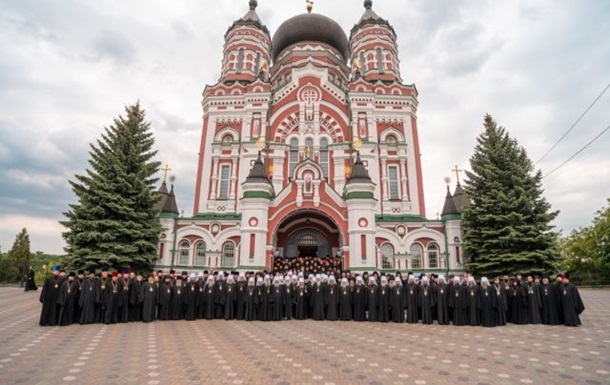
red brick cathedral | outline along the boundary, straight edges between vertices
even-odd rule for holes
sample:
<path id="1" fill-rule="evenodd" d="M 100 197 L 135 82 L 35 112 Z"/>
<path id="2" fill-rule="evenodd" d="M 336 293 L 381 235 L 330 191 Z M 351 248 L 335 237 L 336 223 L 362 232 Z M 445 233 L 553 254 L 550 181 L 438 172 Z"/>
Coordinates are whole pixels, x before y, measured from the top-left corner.
<path id="1" fill-rule="evenodd" d="M 461 271 L 463 262 L 461 244 L 462 235 L 460 213 L 466 200 L 459 185 L 453 195 L 448 191 L 441 219 L 426 220 L 417 121 L 418 94 L 415 85 L 404 84 L 401 77 L 396 34 L 389 22 L 375 14 L 371 0 L 364 1 L 364 14 L 347 36 L 340 25 L 328 17 L 311 12 L 295 16 L 285 21 L 272 36 L 256 12 L 257 0 L 250 0 L 247 14 L 232 24 L 225 35 L 221 77 L 216 84 L 207 86 L 203 93 L 203 123 L 198 163 L 193 218 L 179 217 L 172 186 L 169 193 L 164 183 L 160 190 L 163 196 L 159 204 L 160 220 L 164 229 L 160 237 L 158 267 L 197 271 L 206 269 L 251 270 L 273 269 L 274 261 L 306 257 L 338 260 L 342 268 L 354 271 Z"/>

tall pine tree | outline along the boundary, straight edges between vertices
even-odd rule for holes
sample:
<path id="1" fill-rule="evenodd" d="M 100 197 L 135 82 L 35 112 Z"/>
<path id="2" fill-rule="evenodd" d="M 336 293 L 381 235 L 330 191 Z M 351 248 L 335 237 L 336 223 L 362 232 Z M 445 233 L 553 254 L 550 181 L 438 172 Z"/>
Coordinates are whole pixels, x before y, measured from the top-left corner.
<path id="1" fill-rule="evenodd" d="M 474 153 L 470 160 L 471 171 L 466 171 L 465 191 L 472 203 L 464 209 L 463 218 L 465 252 L 468 258 L 468 269 L 475 274 L 497 275 L 505 271 L 514 272 L 554 272 L 559 261 L 558 240 L 550 222 L 557 216 L 558 212 L 551 211 L 551 207 L 544 197 L 541 185 L 542 175 L 540 170 L 536 171 L 524 148 L 520 146 L 516 140 L 510 137 L 506 129 L 498 126 L 491 116 L 486 115 L 484 121 L 485 130 L 478 138 Z"/>
<path id="2" fill-rule="evenodd" d="M 26 228 L 23 228 L 16 236 L 16 238 L 8 254 L 8 258 L 10 259 L 22 261 L 29 261 L 32 256 L 30 249 L 30 242 L 29 235 Z"/>
<path id="3" fill-rule="evenodd" d="M 149 124 L 145 119 L 145 112 L 138 103 L 125 108 L 125 115 L 114 119 L 113 124 L 106 128 L 100 139 L 90 146 L 90 167 L 83 175 L 75 175 L 75 180 L 70 181 L 73 191 L 78 199 L 77 203 L 69 205 L 70 209 L 64 215 L 67 219 L 61 223 L 69 230 L 62 234 L 68 244 L 65 249 L 68 255 L 62 263 L 72 268 L 80 267 L 85 268 L 111 267 L 118 268 L 128 266 L 140 271 L 152 268 L 156 253 L 160 228 L 156 212 L 153 207 L 158 198 L 154 185 L 158 180 L 153 176 L 159 171 L 160 163 L 153 160 L 157 152 L 153 148 L 155 140 Z"/>

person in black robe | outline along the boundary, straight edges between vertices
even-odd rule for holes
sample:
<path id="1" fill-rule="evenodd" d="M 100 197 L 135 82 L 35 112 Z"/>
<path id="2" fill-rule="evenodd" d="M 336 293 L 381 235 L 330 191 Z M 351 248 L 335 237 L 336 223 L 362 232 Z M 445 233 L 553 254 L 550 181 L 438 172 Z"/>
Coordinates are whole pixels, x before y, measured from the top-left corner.
<path id="1" fill-rule="evenodd" d="M 189 281 L 186 285 L 186 291 L 184 294 L 184 319 L 188 321 L 196 320 L 198 315 L 200 303 L 200 298 L 201 298 L 198 285 L 196 281 L 198 277 L 192 272 L 189 277 Z"/>
<path id="2" fill-rule="evenodd" d="M 450 320 L 449 315 L 449 288 L 445 281 L 445 277 L 443 274 L 439 274 L 437 281 L 437 285 L 434 286 L 434 293 L 436 305 L 436 318 L 439 325 L 448 325 Z"/>
<path id="3" fill-rule="evenodd" d="M 379 292 L 376 279 L 373 275 L 369 279 L 369 284 L 367 288 L 366 305 L 367 310 L 368 314 L 368 321 L 373 322 L 377 322 L 379 319 L 378 313 L 379 311 Z"/>
<path id="4" fill-rule="evenodd" d="M 510 311 L 511 317 L 510 322 L 514 324 L 528 324 L 528 312 L 527 308 L 528 294 L 524 284 L 522 287 L 519 280 L 513 281 L 513 286 L 510 292 L 509 296 L 511 299 L 511 307 Z"/>
<path id="5" fill-rule="evenodd" d="M 265 275 L 263 283 L 261 287 L 259 287 L 259 321 L 271 321 L 272 305 L 272 285 L 271 280 L 269 275 Z"/>
<path id="6" fill-rule="evenodd" d="M 129 277 L 129 269 L 125 269 L 127 270 L 123 270 L 123 275 L 119 279 L 119 297 L 118 320 L 119 323 L 125 323 L 129 322 L 130 291 L 131 287 L 131 281 Z"/>
<path id="7" fill-rule="evenodd" d="M 138 298 L 141 286 L 142 286 L 142 276 L 140 275 L 136 276 L 134 272 L 130 272 L 130 278 L 131 284 L 129 298 L 129 322 L 137 322 L 141 321 L 141 304 Z"/>
<path id="8" fill-rule="evenodd" d="M 415 278 L 412 274 L 408 276 L 408 281 L 407 285 L 405 289 L 406 293 L 407 309 L 407 323 L 419 323 L 419 291 L 420 287 L 415 283 Z"/>
<path id="9" fill-rule="evenodd" d="M 271 315 L 270 320 L 274 321 L 278 321 L 282 320 L 282 316 L 285 305 L 284 287 L 283 280 L 279 275 L 274 278 L 272 287 L 270 300 L 271 306 Z"/>
<path id="10" fill-rule="evenodd" d="M 215 311 L 215 307 L 216 289 L 215 282 L 213 276 L 209 276 L 203 288 L 203 300 L 202 304 L 204 309 L 203 313 L 202 311 L 203 318 L 209 320 L 214 319 Z"/>
<path id="11" fill-rule="evenodd" d="M 170 314 L 172 320 L 183 320 L 185 315 L 186 299 L 186 286 L 183 281 L 181 276 L 177 276 L 174 284 L 172 288 L 172 292 L 170 304 Z M 198 299 L 200 296 L 198 291 L 196 288 L 195 295 Z"/>
<path id="12" fill-rule="evenodd" d="M 383 275 L 380 280 L 380 286 L 378 290 L 378 322 L 389 322 L 390 318 L 390 302 L 391 288 L 388 284 L 387 276 Z"/>
<path id="13" fill-rule="evenodd" d="M 432 324 L 433 320 L 432 309 L 436 303 L 435 301 L 434 290 L 429 284 L 429 280 L 425 275 L 421 281 L 422 284 L 419 288 L 419 296 L 418 300 L 420 316 L 423 324 Z"/>
<path id="14" fill-rule="evenodd" d="M 104 310 L 103 317 L 103 322 L 106 324 L 113 324 L 118 322 L 119 294 L 119 290 L 118 273 L 113 271 L 111 280 L 107 280 L 108 284 L 107 284 L 105 289 L 102 293 L 102 309 Z"/>
<path id="15" fill-rule="evenodd" d="M 539 287 L 542 308 L 541 315 L 542 323 L 546 325 L 560 325 L 561 323 L 559 315 L 559 290 L 554 284 L 550 282 L 548 276 L 543 276 L 542 283 Z"/>
<path id="16" fill-rule="evenodd" d="M 246 290 L 247 286 L 248 286 L 248 282 L 246 282 L 245 275 L 242 271 L 238 276 L 236 292 L 236 300 L 235 319 L 240 320 L 244 320 L 245 318 Z"/>
<path id="17" fill-rule="evenodd" d="M 172 299 L 172 286 L 170 278 L 166 277 L 163 281 L 158 292 L 158 299 L 157 308 L 158 310 L 157 319 L 163 321 L 170 320 L 172 319 L 171 312 L 171 308 L 170 304 Z"/>
<path id="18" fill-rule="evenodd" d="M 359 322 L 367 320 L 366 315 L 366 311 L 368 291 L 366 286 L 365 286 L 363 277 L 359 276 L 356 279 L 356 284 L 354 289 L 353 298 L 353 317 L 354 321 L 359 321 Z"/>
<path id="19" fill-rule="evenodd" d="M 253 321 L 257 319 L 256 308 L 257 301 L 258 291 L 255 285 L 255 278 L 251 276 L 248 280 L 248 284 L 244 290 L 245 294 L 244 299 L 244 319 L 247 321 Z"/>
<path id="20" fill-rule="evenodd" d="M 100 295 L 99 298 L 99 302 L 96 308 L 96 323 L 104 323 L 106 318 L 105 316 L 106 314 L 108 293 L 112 290 L 111 285 L 111 279 L 108 275 L 108 268 L 102 268 L 101 276 L 99 279 L 99 291 Z"/>
<path id="21" fill-rule="evenodd" d="M 321 278 L 319 275 L 315 277 L 315 282 L 311 290 L 310 297 L 310 306 L 312 310 L 311 316 L 313 320 L 324 320 L 325 314 L 324 310 L 325 300 L 325 286 L 321 283 Z"/>
<path id="22" fill-rule="evenodd" d="M 353 289 L 349 287 L 349 282 L 347 278 L 342 278 L 341 282 L 341 286 L 339 290 L 339 320 L 345 321 L 352 320 L 352 309 Z"/>
<path id="23" fill-rule="evenodd" d="M 496 322 L 497 296 L 494 288 L 489 285 L 489 280 L 484 276 L 481 280 L 481 285 L 479 288 L 480 323 L 481 326 L 488 327 L 496 327 Z"/>
<path id="24" fill-rule="evenodd" d="M 529 324 L 539 324 L 542 322 L 541 318 L 540 309 L 542 305 L 540 294 L 539 286 L 534 282 L 533 278 L 530 274 L 527 278 L 527 282 L 526 287 L 528 295 L 528 320 Z"/>
<path id="25" fill-rule="evenodd" d="M 142 322 L 149 322 L 154 321 L 156 315 L 158 296 L 158 287 L 155 282 L 153 274 L 148 276 L 147 281 L 142 284 L 140 288 L 139 297 L 139 301 L 142 305 Z"/>
<path id="26" fill-rule="evenodd" d="M 390 295 L 391 321 L 399 323 L 405 323 L 406 293 L 401 280 L 399 276 L 395 278 L 393 287 L 391 288 Z"/>
<path id="27" fill-rule="evenodd" d="M 580 296 L 577 288 L 569 282 L 569 277 L 566 275 L 563 279 L 563 285 L 560 289 L 561 307 L 563 314 L 563 324 L 566 326 L 577 326 L 581 325 L 580 316 L 585 309 L 585 307 Z"/>
<path id="28" fill-rule="evenodd" d="M 294 306 L 294 295 L 296 287 L 297 280 L 297 276 L 286 276 L 285 281 L 285 300 L 284 317 L 286 320 L 290 320 L 293 318 Z"/>
<path id="29" fill-rule="evenodd" d="M 507 323 L 507 306 L 506 290 L 502 286 L 498 277 L 494 281 L 493 288 L 496 298 L 495 318 L 495 322 L 497 326 L 505 326 Z"/>
<path id="30" fill-rule="evenodd" d="M 45 280 L 39 300 L 42 304 L 41 314 L 39 322 L 40 326 L 53 326 L 57 325 L 59 313 L 59 305 L 56 303 L 60 292 L 61 279 L 59 275 L 59 267 L 55 265 L 52 269 L 52 275 Z"/>
<path id="31" fill-rule="evenodd" d="M 224 275 L 222 272 L 217 275 L 217 278 L 215 284 L 216 295 L 215 298 L 215 319 L 221 319 L 224 317 L 225 297 L 226 284 L 225 282 Z"/>
<path id="32" fill-rule="evenodd" d="M 75 280 L 75 272 L 70 272 L 67 279 L 61 285 L 57 300 L 57 304 L 59 305 L 58 322 L 58 326 L 66 326 L 73 323 L 75 305 L 75 297 L 77 290 L 77 286 Z"/>
<path id="33" fill-rule="evenodd" d="M 235 312 L 237 297 L 237 287 L 235 283 L 233 275 L 228 275 L 225 293 L 224 320 L 231 320 L 235 319 Z"/>
<path id="34" fill-rule="evenodd" d="M 25 292 L 30 291 L 37 291 L 37 287 L 35 281 L 35 271 L 31 265 L 30 265 L 28 270 L 25 275 Z"/>
<path id="35" fill-rule="evenodd" d="M 325 306 L 326 308 L 325 319 L 331 321 L 336 321 L 339 317 L 338 313 L 338 309 L 340 297 L 339 287 L 336 283 L 335 277 L 331 275 L 326 286 L 325 293 Z"/>
<path id="36" fill-rule="evenodd" d="M 309 288 L 305 284 L 304 278 L 299 278 L 298 286 L 295 290 L 294 296 L 295 310 L 294 318 L 298 320 L 303 320 L 307 318 L 308 309 L 309 303 Z"/>
<path id="37" fill-rule="evenodd" d="M 468 278 L 467 292 L 468 302 L 467 300 L 468 318 L 468 322 L 470 326 L 480 326 L 480 303 L 479 288 L 475 282 L 474 277 L 470 276 Z"/>
<path id="38" fill-rule="evenodd" d="M 458 326 L 462 326 L 467 324 L 468 320 L 467 307 L 468 301 L 466 288 L 460 283 L 460 279 L 457 275 L 454 279 L 454 285 L 451 287 L 449 295 L 449 306 L 452 310 L 452 319 L 453 325 Z"/>
<path id="39" fill-rule="evenodd" d="M 506 272 L 502 278 L 500 282 L 500 286 L 503 292 L 504 297 L 506 302 L 506 319 L 509 323 L 511 319 L 512 296 L 511 298 L 512 282 Z"/>
<path id="40" fill-rule="evenodd" d="M 100 301 L 99 282 L 96 277 L 95 269 L 91 269 L 89 272 L 89 277 L 85 279 L 84 278 L 82 291 L 79 300 L 80 313 L 79 324 L 90 324 L 96 322 L 96 306 Z"/>
<path id="41" fill-rule="evenodd" d="M 75 288 L 74 307 L 73 318 L 72 323 L 79 323 L 80 317 L 81 317 L 80 296 L 82 295 L 84 282 L 84 270 L 78 270 L 77 274 L 77 278 L 75 280 Z"/>

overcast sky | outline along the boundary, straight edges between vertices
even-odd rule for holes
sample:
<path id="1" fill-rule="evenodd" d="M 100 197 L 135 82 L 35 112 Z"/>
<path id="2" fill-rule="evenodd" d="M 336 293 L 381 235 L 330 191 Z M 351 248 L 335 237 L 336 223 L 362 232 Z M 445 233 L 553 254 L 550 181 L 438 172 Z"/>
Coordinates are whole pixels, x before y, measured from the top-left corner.
<path id="1" fill-rule="evenodd" d="M 67 180 L 87 167 L 88 146 L 126 105 L 140 100 L 155 131 L 160 161 L 169 164 L 175 176 L 178 206 L 189 217 L 192 213 L 197 155 L 201 128 L 201 94 L 206 84 L 216 83 L 219 77 L 224 34 L 233 21 L 247 12 L 247 0 L 141 0 L 119 1 L 67 0 L 0 0 L 0 233 L 2 251 L 8 250 L 21 227 L 28 227 L 33 249 L 62 254 L 62 213 L 74 199 Z M 434 219 L 442 208 L 445 191 L 443 179 L 455 164 L 467 169 L 477 135 L 481 133 L 484 113 L 489 113 L 525 147 L 536 162 L 571 125 L 610 81 L 610 2 L 594 0 L 493 1 L 489 0 L 374 0 L 374 11 L 391 22 L 397 32 L 403 81 L 417 84 L 420 105 L 418 114 L 427 216 Z M 581 155 L 544 180 L 545 193 L 553 208 L 561 211 L 555 223 L 564 233 L 588 223 L 610 195 L 610 132 L 606 133 Z M 539 166 L 545 173 L 559 165 L 610 124 L 610 90 L 570 134 Z M 259 0 L 258 13 L 272 33 L 288 18 L 304 11 L 304 0 Z M 364 11 L 360 0 L 315 0 L 315 11 L 337 20 L 348 32 Z"/>

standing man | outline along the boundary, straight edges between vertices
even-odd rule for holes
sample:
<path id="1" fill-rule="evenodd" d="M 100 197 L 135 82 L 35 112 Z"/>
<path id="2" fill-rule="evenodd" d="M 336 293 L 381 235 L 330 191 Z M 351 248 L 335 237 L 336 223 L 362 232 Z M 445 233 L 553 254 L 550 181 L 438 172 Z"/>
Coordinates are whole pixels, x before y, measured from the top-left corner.
<path id="1" fill-rule="evenodd" d="M 541 316 L 543 325 L 560 325 L 561 323 L 559 312 L 559 288 L 549 281 L 549 275 L 543 275 L 542 283 L 539 288 L 542 308 Z"/>
<path id="2" fill-rule="evenodd" d="M 52 276 L 47 278 L 46 279 L 39 299 L 42 304 L 41 315 L 39 324 L 42 326 L 53 326 L 57 325 L 57 321 L 59 311 L 57 302 L 61 281 L 59 275 L 59 266 L 53 266 L 52 271 Z"/>
<path id="3" fill-rule="evenodd" d="M 32 266 L 30 265 L 28 270 L 25 275 L 26 280 L 25 287 L 25 291 L 37 291 L 37 287 L 35 283 L 35 272 Z"/>
<path id="4" fill-rule="evenodd" d="M 574 285 L 570 283 L 568 274 L 565 274 L 563 281 L 563 285 L 560 289 L 561 306 L 563 313 L 564 326 L 577 326 L 581 325 L 580 316 L 585 308 L 580 296 L 578 290 Z"/>
<path id="5" fill-rule="evenodd" d="M 445 277 L 443 274 L 439 274 L 437 281 L 438 281 L 434 288 L 434 294 L 436 299 L 436 303 L 437 321 L 439 325 L 448 325 L 450 320 L 449 315 L 449 289 L 445 281 Z"/>

